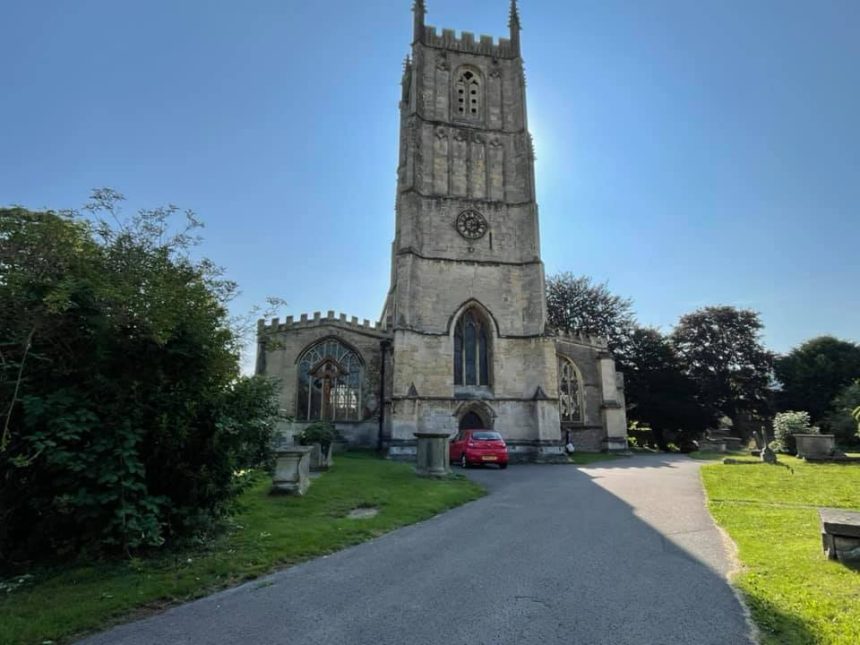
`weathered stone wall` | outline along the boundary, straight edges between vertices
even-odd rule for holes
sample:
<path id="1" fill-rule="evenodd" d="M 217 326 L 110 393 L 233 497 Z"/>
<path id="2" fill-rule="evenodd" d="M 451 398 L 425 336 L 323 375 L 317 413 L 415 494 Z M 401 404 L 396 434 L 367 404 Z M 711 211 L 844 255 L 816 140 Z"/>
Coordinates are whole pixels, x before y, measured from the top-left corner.
<path id="1" fill-rule="evenodd" d="M 605 350 L 605 346 L 592 344 L 592 342 L 585 339 L 581 341 L 575 340 L 571 337 L 555 337 L 555 345 L 557 353 L 570 359 L 577 367 L 582 378 L 581 386 L 583 393 L 583 422 L 578 424 L 571 424 L 571 428 L 602 428 L 602 417 L 601 413 L 603 402 L 602 381 L 599 364 L 599 357 Z"/>
<path id="2" fill-rule="evenodd" d="M 555 353 L 552 341 L 543 337 L 532 337 L 522 338 L 493 336 L 490 341 L 490 384 L 487 397 L 531 400 L 539 386 L 551 398 L 557 398 L 557 381 Z M 393 387 L 394 396 L 406 396 L 413 383 L 420 397 L 455 398 L 458 388 L 453 381 L 453 336 L 448 334 L 442 335 L 419 333 L 408 330 L 396 330 L 394 334 Z"/>
<path id="3" fill-rule="evenodd" d="M 405 398 L 393 401 L 391 436 L 386 438 L 391 456 L 399 458 L 411 458 L 414 454 L 414 432 L 446 432 L 452 436 L 458 432 L 458 420 L 468 411 L 475 411 L 489 420 L 486 425 L 502 434 L 509 446 L 509 451 L 521 461 L 535 458 L 539 448 L 544 445 L 559 446 L 560 440 L 557 407 L 557 401 L 549 400 L 544 401 L 501 399 L 488 399 L 474 401 L 451 398 L 447 399 Z M 542 436 L 541 419 L 545 422 L 546 433 Z"/>
<path id="4" fill-rule="evenodd" d="M 497 333 L 503 336 L 538 336 L 543 334 L 545 322 L 544 276 L 542 264 L 515 265 L 427 259 L 411 254 L 397 256 L 397 290 L 392 313 L 396 327 L 421 330 L 430 333 L 448 333 L 454 316 L 470 301 L 477 301 L 488 311 L 497 328 Z"/>
<path id="5" fill-rule="evenodd" d="M 362 419 L 358 421 L 337 422 L 336 426 L 350 443 L 356 445 L 375 445 L 378 432 L 378 421 L 381 402 L 380 381 L 381 353 L 380 342 L 390 339 L 390 334 L 367 322 L 360 325 L 356 319 L 347 320 L 345 316 L 335 317 L 334 312 L 325 317 L 318 315 L 310 320 L 305 316 L 294 322 L 291 317 L 283 324 L 276 320 L 267 325 L 261 324 L 258 330 L 258 373 L 279 379 L 279 401 L 284 414 L 295 419 L 297 415 L 298 360 L 306 349 L 327 338 L 333 337 L 355 350 L 364 363 L 362 394 Z M 305 425 L 302 419 L 296 419 L 291 430 L 298 431 Z"/>
<path id="6" fill-rule="evenodd" d="M 479 262 L 524 264 L 522 263 L 539 263 L 539 244 L 534 205 L 526 204 L 511 205 L 500 202 L 479 202 L 458 198 L 427 198 L 412 192 L 401 195 L 398 204 L 397 252 L 401 254 L 408 251 L 424 257 Z M 478 210 L 486 220 L 488 232 L 478 239 L 464 239 L 457 230 L 455 223 L 458 215 L 463 211 L 471 208 Z"/>

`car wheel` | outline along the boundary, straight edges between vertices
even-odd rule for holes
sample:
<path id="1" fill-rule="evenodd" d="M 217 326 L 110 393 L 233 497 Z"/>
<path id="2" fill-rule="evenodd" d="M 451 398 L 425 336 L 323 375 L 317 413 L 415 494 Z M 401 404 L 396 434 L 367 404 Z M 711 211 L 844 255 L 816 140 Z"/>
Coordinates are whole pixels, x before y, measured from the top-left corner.
<path id="1" fill-rule="evenodd" d="M 463 452 L 462 454 L 461 452 L 460 464 L 461 468 L 465 469 L 468 468 L 468 463 L 465 452 Z"/>
<path id="2" fill-rule="evenodd" d="M 508 465 L 507 463 L 501 463 L 500 465 L 499 463 L 499 468 L 502 469 L 506 469 Z"/>

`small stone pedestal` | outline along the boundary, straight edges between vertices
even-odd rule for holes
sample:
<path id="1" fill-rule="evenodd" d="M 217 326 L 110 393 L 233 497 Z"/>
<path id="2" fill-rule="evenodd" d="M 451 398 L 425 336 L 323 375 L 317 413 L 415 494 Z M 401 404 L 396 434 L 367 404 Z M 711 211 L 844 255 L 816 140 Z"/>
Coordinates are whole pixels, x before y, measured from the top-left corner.
<path id="1" fill-rule="evenodd" d="M 796 440 L 797 454 L 798 458 L 820 458 L 829 457 L 833 455 L 835 451 L 835 435 L 831 434 L 808 434 L 804 433 L 793 435 Z"/>
<path id="2" fill-rule="evenodd" d="M 448 433 L 413 433 L 417 439 L 416 472 L 419 476 L 428 477 L 446 477 L 451 473 L 450 466 L 448 445 L 450 436 Z"/>
<path id="3" fill-rule="evenodd" d="M 314 443 L 309 447 L 311 448 L 310 461 L 310 471 L 327 471 L 333 464 L 333 460 L 332 456 L 333 452 L 333 445 L 330 443 L 324 451 L 320 443 Z"/>
<path id="4" fill-rule="evenodd" d="M 272 494 L 303 495 L 310 485 L 309 471 L 310 467 L 310 454 L 313 449 L 309 446 L 286 446 L 275 449 L 276 463 L 271 492 Z"/>

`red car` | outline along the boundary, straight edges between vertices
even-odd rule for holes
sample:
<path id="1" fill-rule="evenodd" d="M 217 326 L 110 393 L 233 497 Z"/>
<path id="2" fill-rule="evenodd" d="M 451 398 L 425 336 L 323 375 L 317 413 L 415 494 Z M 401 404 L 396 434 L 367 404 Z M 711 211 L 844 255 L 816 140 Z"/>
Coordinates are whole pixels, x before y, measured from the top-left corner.
<path id="1" fill-rule="evenodd" d="M 461 467 L 466 468 L 471 465 L 480 464 L 497 464 L 502 470 L 508 466 L 508 456 L 507 447 L 501 435 L 496 431 L 481 429 L 462 430 L 454 438 L 449 445 L 449 454 L 451 463 L 458 463 Z"/>

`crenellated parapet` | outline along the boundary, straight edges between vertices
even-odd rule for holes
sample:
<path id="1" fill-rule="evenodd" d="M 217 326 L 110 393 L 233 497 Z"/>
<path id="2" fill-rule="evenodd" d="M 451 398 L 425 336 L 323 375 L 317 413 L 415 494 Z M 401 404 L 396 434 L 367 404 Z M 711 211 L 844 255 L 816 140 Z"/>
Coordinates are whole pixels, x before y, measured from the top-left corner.
<path id="1" fill-rule="evenodd" d="M 444 29 L 438 34 L 434 26 L 424 26 L 421 41 L 424 45 L 443 49 L 490 56 L 501 58 L 515 58 L 520 55 L 509 38 L 499 38 L 497 42 L 492 36 L 482 35 L 476 40 L 474 33 L 463 31 L 458 37 L 454 29 Z"/>
<path id="2" fill-rule="evenodd" d="M 479 54 L 502 58 L 518 58 L 520 54 L 520 37 L 521 25 L 518 7 L 516 0 L 511 0 L 509 15 L 510 38 L 500 38 L 497 43 L 491 36 L 481 35 L 477 41 L 474 34 L 469 32 L 464 32 L 458 37 L 453 29 L 443 29 L 441 34 L 437 34 L 435 27 L 425 25 L 425 18 L 427 11 L 426 3 L 422 0 L 415 0 L 413 4 L 413 42 L 420 42 L 427 46 L 469 53 Z"/>
<path id="3" fill-rule="evenodd" d="M 608 349 L 608 343 L 606 339 L 600 337 L 588 335 L 576 332 L 571 332 L 563 330 L 551 330 L 550 333 L 554 334 L 556 338 L 565 341 L 602 349 Z"/>
<path id="4" fill-rule="evenodd" d="M 297 319 L 293 316 L 287 316 L 283 322 L 278 318 L 273 318 L 268 322 L 262 319 L 258 320 L 257 327 L 258 337 L 279 333 L 290 332 L 310 328 L 324 326 L 332 326 L 368 334 L 377 335 L 381 338 L 391 334 L 384 326 L 382 322 L 365 319 L 361 320 L 355 316 L 349 317 L 345 314 L 329 310 L 324 317 L 320 311 L 312 314 L 301 314 Z"/>

